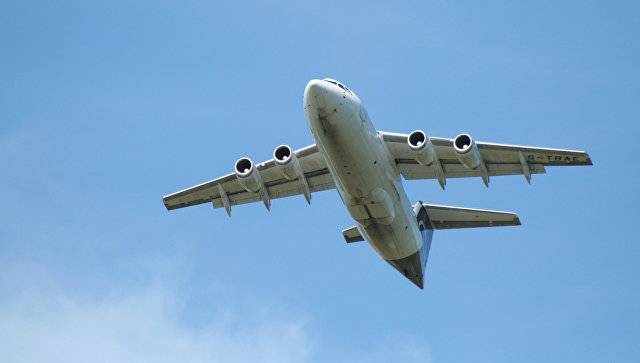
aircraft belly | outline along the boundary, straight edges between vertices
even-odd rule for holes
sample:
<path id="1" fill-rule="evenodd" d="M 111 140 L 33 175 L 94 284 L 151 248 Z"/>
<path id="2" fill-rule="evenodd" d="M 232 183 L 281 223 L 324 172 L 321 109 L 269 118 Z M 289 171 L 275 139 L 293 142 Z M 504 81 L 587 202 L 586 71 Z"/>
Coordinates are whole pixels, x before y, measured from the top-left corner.
<path id="1" fill-rule="evenodd" d="M 388 225 L 373 223 L 367 226 L 361 225 L 361 229 L 366 239 L 372 247 L 380 256 L 386 260 L 394 260 L 406 257 L 416 253 L 420 249 L 422 242 L 420 237 L 414 233 L 413 220 L 410 220 L 404 216 L 396 218 L 392 224 Z"/>
<path id="2" fill-rule="evenodd" d="M 366 239 L 375 250 L 386 260 L 396 260 L 415 254 L 420 248 L 422 243 L 411 207 L 397 175 L 380 139 L 374 129 L 358 122 L 358 114 L 354 113 L 348 115 L 342 115 L 342 119 L 334 119 L 329 123 L 320 119 L 310 123 L 320 151 L 324 156 L 336 183 L 337 188 L 350 214 L 360 226 Z"/>

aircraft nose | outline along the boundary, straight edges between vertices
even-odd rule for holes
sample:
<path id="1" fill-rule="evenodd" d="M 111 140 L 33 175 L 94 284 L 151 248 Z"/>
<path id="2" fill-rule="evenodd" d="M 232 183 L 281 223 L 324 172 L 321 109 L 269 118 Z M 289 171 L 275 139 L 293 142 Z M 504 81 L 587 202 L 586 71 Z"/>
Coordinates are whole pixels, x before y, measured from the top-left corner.
<path id="1" fill-rule="evenodd" d="M 304 97 L 306 106 L 310 106 L 319 109 L 330 109 L 336 108 L 340 105 L 342 97 L 341 96 L 338 87 L 326 81 L 314 79 L 314 80 L 309 81 L 305 89 Z"/>
<path id="2" fill-rule="evenodd" d="M 307 83 L 305 91 L 305 94 L 314 95 L 323 90 L 326 86 L 324 81 L 316 79 L 312 79 Z"/>

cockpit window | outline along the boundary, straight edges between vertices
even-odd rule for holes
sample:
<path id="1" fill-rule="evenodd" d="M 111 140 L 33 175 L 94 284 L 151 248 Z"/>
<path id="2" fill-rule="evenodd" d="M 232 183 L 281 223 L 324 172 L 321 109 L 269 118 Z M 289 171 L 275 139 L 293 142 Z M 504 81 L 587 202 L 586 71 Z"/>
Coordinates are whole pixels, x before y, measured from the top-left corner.
<path id="1" fill-rule="evenodd" d="M 343 90 L 347 92 L 351 93 L 351 92 L 348 87 L 345 86 L 339 82 L 332 79 L 326 78 L 322 80 L 333 84 L 338 86 L 339 87 Z"/>

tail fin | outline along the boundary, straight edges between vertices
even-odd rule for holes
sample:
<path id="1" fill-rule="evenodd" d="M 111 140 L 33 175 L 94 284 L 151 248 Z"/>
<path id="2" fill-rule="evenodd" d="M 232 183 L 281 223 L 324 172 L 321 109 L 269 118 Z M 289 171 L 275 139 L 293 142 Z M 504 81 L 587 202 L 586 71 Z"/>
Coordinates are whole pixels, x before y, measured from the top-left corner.
<path id="1" fill-rule="evenodd" d="M 420 256 L 423 273 L 426 265 L 430 250 L 433 237 L 434 229 L 430 220 L 427 209 L 421 202 L 417 202 L 413 207 L 414 215 L 416 215 L 418 226 L 422 237 L 423 243 L 422 247 L 420 251 Z"/>

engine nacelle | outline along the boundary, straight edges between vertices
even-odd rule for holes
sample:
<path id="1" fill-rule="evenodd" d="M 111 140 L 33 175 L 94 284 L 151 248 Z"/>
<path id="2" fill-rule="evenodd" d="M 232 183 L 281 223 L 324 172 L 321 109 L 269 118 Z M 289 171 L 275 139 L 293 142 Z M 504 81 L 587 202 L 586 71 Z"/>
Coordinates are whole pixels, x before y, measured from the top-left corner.
<path id="1" fill-rule="evenodd" d="M 434 147 L 428 136 L 424 132 L 420 130 L 415 130 L 408 135 L 407 142 L 409 147 L 412 152 L 414 158 L 422 165 L 426 166 L 430 165 L 434 162 L 437 157 Z"/>
<path id="2" fill-rule="evenodd" d="M 274 149 L 273 155 L 275 163 L 279 166 L 280 171 L 287 180 L 293 180 L 303 175 L 300 163 L 294 151 L 287 145 L 280 145 Z"/>
<path id="3" fill-rule="evenodd" d="M 460 162 L 466 167 L 470 169 L 475 169 L 479 167 L 482 163 L 482 158 L 478 148 L 475 142 L 469 134 L 459 134 L 454 140 L 454 148 L 457 157 Z"/>
<path id="4" fill-rule="evenodd" d="M 247 157 L 243 157 L 238 160 L 235 164 L 235 173 L 241 186 L 248 192 L 256 193 L 262 188 L 263 184 L 259 172 L 256 168 L 252 160 Z"/>

